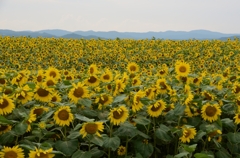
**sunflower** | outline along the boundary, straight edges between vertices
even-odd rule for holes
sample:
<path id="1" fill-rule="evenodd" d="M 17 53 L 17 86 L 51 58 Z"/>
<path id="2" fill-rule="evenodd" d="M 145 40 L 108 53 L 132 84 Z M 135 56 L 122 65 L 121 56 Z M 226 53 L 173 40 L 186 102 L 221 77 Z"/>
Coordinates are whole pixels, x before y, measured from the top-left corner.
<path id="1" fill-rule="evenodd" d="M 235 94 L 239 94 L 240 90 L 240 84 L 237 82 L 236 81 L 233 85 L 232 92 Z"/>
<path id="2" fill-rule="evenodd" d="M 103 132 L 104 127 L 103 122 L 86 122 L 88 123 L 84 123 L 80 131 L 79 130 L 80 134 L 80 135 L 84 135 L 82 136 L 83 138 L 87 136 L 87 134 L 95 134 L 100 137 L 102 136 L 100 135 L 99 131 Z"/>
<path id="3" fill-rule="evenodd" d="M 99 103 L 98 109 L 101 110 L 102 110 L 103 106 L 106 106 L 112 103 L 113 101 L 113 97 L 111 95 L 107 94 L 101 94 L 98 98 L 97 96 L 95 103 Z"/>
<path id="4" fill-rule="evenodd" d="M 214 137 L 218 137 L 222 134 L 221 130 L 213 130 L 215 131 L 210 132 L 206 135 L 208 135 L 208 141 L 212 141 L 210 140 Z"/>
<path id="5" fill-rule="evenodd" d="M 165 79 L 158 79 L 156 82 L 157 93 L 160 94 L 164 94 L 168 92 L 166 91 L 170 88 L 169 87 L 167 84 Z"/>
<path id="6" fill-rule="evenodd" d="M 128 62 L 127 69 L 129 73 L 135 73 L 139 71 L 139 66 L 134 62 L 130 62 L 129 64 Z"/>
<path id="7" fill-rule="evenodd" d="M 120 107 L 116 108 L 111 109 L 111 110 L 109 114 L 108 118 L 113 125 L 119 125 L 120 123 L 124 123 L 128 117 L 129 115 L 128 110 L 125 106 L 121 105 L 123 106 L 118 106 Z"/>
<path id="8" fill-rule="evenodd" d="M 115 96 L 121 92 L 124 92 L 126 85 L 127 84 L 125 84 L 119 79 L 118 78 L 115 82 L 115 86 L 116 84 L 115 89 L 113 93 L 113 96 Z"/>
<path id="9" fill-rule="evenodd" d="M 175 66 L 175 70 L 177 74 L 177 75 L 184 76 L 188 76 L 188 75 L 190 72 L 191 71 L 190 66 L 188 63 L 184 62 L 176 62 Z"/>
<path id="10" fill-rule="evenodd" d="M 18 148 L 18 144 L 17 146 L 9 147 L 4 146 L 0 153 L 0 157 L 3 158 L 22 158 L 26 157 L 24 155 L 23 149 L 19 147 Z"/>
<path id="11" fill-rule="evenodd" d="M 43 121 L 42 121 L 38 123 L 38 127 L 41 129 L 45 129 L 46 127 L 46 123 Z"/>
<path id="12" fill-rule="evenodd" d="M 16 85 L 20 85 L 20 86 L 24 84 L 28 81 L 29 71 L 27 70 L 23 70 L 19 72 L 17 76 L 13 78 L 11 82 L 12 82 L 13 86 L 15 83 Z"/>
<path id="13" fill-rule="evenodd" d="M 133 78 L 132 81 L 132 86 L 136 86 L 141 85 L 142 82 L 138 76 L 137 76 Z"/>
<path id="14" fill-rule="evenodd" d="M 30 158 L 52 158 L 56 155 L 55 154 L 51 154 L 51 153 L 53 150 L 53 148 L 47 149 L 48 150 L 39 149 L 35 148 L 34 152 L 33 150 L 30 150 L 29 157 Z"/>
<path id="15" fill-rule="evenodd" d="M 56 85 L 57 83 L 56 79 L 52 76 L 47 76 L 43 83 L 43 86 L 47 87 Z"/>
<path id="16" fill-rule="evenodd" d="M 234 118 L 235 120 L 235 124 L 240 124 L 240 114 L 238 113 L 239 114 L 235 114 Z"/>
<path id="17" fill-rule="evenodd" d="M 86 85 L 90 86 L 95 87 L 99 85 L 100 81 L 96 75 L 92 75 L 87 79 L 85 81 Z"/>
<path id="18" fill-rule="evenodd" d="M 10 125 L 1 125 L 0 123 L 0 135 L 5 133 L 11 130 L 12 128 L 12 126 Z"/>
<path id="19" fill-rule="evenodd" d="M 165 67 L 159 70 L 158 71 L 157 75 L 160 77 L 165 77 L 168 73 L 168 67 Z"/>
<path id="20" fill-rule="evenodd" d="M 11 113 L 12 113 L 12 112 L 15 107 L 14 103 L 13 105 L 13 100 L 8 97 L 7 95 L 3 94 L 3 96 L 0 96 L 0 115 L 5 115 Z"/>
<path id="21" fill-rule="evenodd" d="M 126 147 L 125 147 L 121 145 L 121 146 L 118 147 L 117 154 L 120 156 L 122 156 L 126 154 Z"/>
<path id="22" fill-rule="evenodd" d="M 43 113 L 48 111 L 49 109 L 49 108 L 42 106 L 34 106 L 30 111 L 30 116 L 35 114 L 36 116 L 37 117 L 43 114 Z"/>
<path id="23" fill-rule="evenodd" d="M 44 70 L 40 69 L 39 71 L 38 69 L 38 72 L 36 76 L 35 76 L 33 80 L 34 80 L 35 83 L 39 83 L 43 82 L 45 76 L 44 75 Z"/>
<path id="24" fill-rule="evenodd" d="M 47 77 L 53 77 L 57 82 L 58 80 L 59 78 L 60 80 L 61 74 L 60 76 L 60 71 L 57 69 L 53 67 L 50 67 L 46 70 L 45 75 Z"/>
<path id="25" fill-rule="evenodd" d="M 34 98 L 39 101 L 45 102 L 49 102 L 51 100 L 52 96 L 52 89 L 39 84 L 37 85 L 36 86 L 34 91 L 35 93 Z"/>
<path id="26" fill-rule="evenodd" d="M 185 105 L 187 105 L 193 100 L 194 96 L 191 92 L 189 92 L 187 97 L 184 102 Z"/>
<path id="27" fill-rule="evenodd" d="M 196 129 L 194 128 L 183 128 L 183 132 L 181 137 L 178 139 L 182 140 L 180 141 L 184 143 L 188 142 L 189 144 L 190 140 L 190 139 L 194 139 L 194 138 L 196 134 Z"/>
<path id="28" fill-rule="evenodd" d="M 105 72 L 105 73 L 102 74 L 100 78 L 101 81 L 104 82 L 111 82 L 113 79 L 113 75 L 111 70 L 107 69 Z"/>
<path id="29" fill-rule="evenodd" d="M 61 126 L 65 126 L 65 125 L 69 126 L 70 124 L 70 122 L 72 122 L 74 118 L 73 117 L 73 113 L 72 115 L 71 110 L 69 106 L 62 106 L 55 112 L 53 117 L 56 123 L 57 124 Z"/>
<path id="30" fill-rule="evenodd" d="M 158 100 L 155 104 L 149 106 L 148 105 L 147 112 L 151 117 L 158 117 L 166 107 L 166 103 L 162 100 Z"/>
<path id="31" fill-rule="evenodd" d="M 27 85 L 23 86 L 25 87 L 18 87 L 15 92 L 15 96 L 18 100 L 20 102 L 23 104 L 28 103 L 26 102 L 31 101 L 34 94 L 35 93 L 31 92 L 31 90 L 29 86 Z"/>
<path id="32" fill-rule="evenodd" d="M 140 110 L 145 105 L 139 100 L 142 98 L 146 96 L 144 95 L 146 95 L 144 91 L 140 90 L 134 95 L 133 100 L 132 108 L 133 112 L 136 112 Z"/>
<path id="33" fill-rule="evenodd" d="M 203 77 L 196 77 L 192 79 L 192 83 L 198 86 L 199 86 L 203 79 Z"/>
<path id="34" fill-rule="evenodd" d="M 204 99 L 207 100 L 211 101 L 215 99 L 215 96 L 209 92 L 205 91 L 203 91 L 202 94 L 203 97 L 204 95 Z"/>
<path id="35" fill-rule="evenodd" d="M 49 101 L 48 106 L 53 107 L 56 105 L 53 103 L 57 102 L 61 102 L 61 98 L 62 99 L 60 95 L 56 92 L 52 94 L 52 98 L 50 102 Z"/>
<path id="36" fill-rule="evenodd" d="M 122 83 L 127 84 L 128 80 L 129 80 L 129 76 L 128 76 L 127 72 L 124 72 L 121 79 L 122 81 Z"/>
<path id="37" fill-rule="evenodd" d="M 206 121 L 207 120 L 211 122 L 215 121 L 219 118 L 217 117 L 220 116 L 222 111 L 221 110 L 218 104 L 215 104 L 211 105 L 210 103 L 206 103 L 205 106 L 204 104 L 201 110 L 202 116 L 201 114 L 202 118 Z"/>
<path id="38" fill-rule="evenodd" d="M 92 64 L 89 66 L 88 73 L 88 74 L 93 75 L 98 73 L 98 66 L 97 68 L 96 64 Z"/>
<path id="39" fill-rule="evenodd" d="M 89 92 L 86 86 L 83 86 L 85 85 L 79 82 L 76 86 L 76 84 L 73 84 L 73 88 L 69 91 L 68 96 L 74 103 L 77 103 L 80 98 L 85 98 L 89 97 L 89 93 L 88 95 Z"/>
<path id="40" fill-rule="evenodd" d="M 146 96 L 146 97 L 152 100 L 152 98 L 153 100 L 155 96 L 155 92 L 156 88 L 148 88 L 145 90 Z"/>

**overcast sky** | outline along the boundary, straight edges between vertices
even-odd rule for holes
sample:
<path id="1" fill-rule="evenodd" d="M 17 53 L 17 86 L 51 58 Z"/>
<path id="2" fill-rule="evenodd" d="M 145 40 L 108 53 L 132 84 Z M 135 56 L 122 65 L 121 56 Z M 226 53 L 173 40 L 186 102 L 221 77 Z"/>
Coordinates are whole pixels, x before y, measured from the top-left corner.
<path id="1" fill-rule="evenodd" d="M 84 31 L 92 30 L 97 31 L 108 31 L 131 32 L 165 31 L 169 30 L 178 31 L 189 31 L 198 29 L 202 29 L 226 33 L 240 33 L 240 0 L 0 0 L 0 29 L 23 30 L 30 30 L 34 31 L 46 29 L 62 29 L 70 31 L 75 31 L 79 30 Z"/>

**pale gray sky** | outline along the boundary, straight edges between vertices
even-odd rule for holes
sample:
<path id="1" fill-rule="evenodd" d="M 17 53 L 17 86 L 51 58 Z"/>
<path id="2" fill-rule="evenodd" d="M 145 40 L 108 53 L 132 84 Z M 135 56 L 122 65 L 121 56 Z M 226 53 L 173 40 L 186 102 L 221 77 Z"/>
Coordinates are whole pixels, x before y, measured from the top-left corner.
<path id="1" fill-rule="evenodd" d="M 178 31 L 189 31 L 198 29 L 202 29 L 226 33 L 240 33 L 240 0 L 0 0 L 0 29 L 23 30 L 29 30 L 36 31 L 46 29 L 62 29 L 70 31 L 75 31 L 79 30 L 84 31 L 92 30 L 97 31 L 108 31 L 131 32 L 165 31 L 169 30 Z"/>

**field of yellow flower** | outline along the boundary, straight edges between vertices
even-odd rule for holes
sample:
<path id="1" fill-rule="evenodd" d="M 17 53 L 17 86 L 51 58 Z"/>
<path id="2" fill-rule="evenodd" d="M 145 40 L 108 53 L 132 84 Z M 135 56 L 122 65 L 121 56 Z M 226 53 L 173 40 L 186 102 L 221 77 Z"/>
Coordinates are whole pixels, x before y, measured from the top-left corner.
<path id="1" fill-rule="evenodd" d="M 86 40 L 80 39 L 13 37 L 0 37 L 0 157 L 9 158 L 22 158 L 26 157 L 35 158 L 59 158 L 63 157 L 80 158 L 120 157 L 133 158 L 179 158 L 183 157 L 208 158 L 223 158 L 240 157 L 240 61 L 240 43 L 238 39 L 225 41 L 215 40 L 174 40 L 146 39 L 142 40 L 122 39 L 109 40 L 97 39 Z"/>

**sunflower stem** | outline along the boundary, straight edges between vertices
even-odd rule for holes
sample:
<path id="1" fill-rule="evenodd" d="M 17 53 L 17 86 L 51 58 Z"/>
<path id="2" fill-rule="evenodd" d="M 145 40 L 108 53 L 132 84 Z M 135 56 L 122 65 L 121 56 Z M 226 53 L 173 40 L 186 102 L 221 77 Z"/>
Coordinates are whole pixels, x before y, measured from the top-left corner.
<path id="1" fill-rule="evenodd" d="M 154 134 L 154 157 L 157 158 L 156 149 L 155 151 L 156 147 L 156 125 L 155 118 L 153 118 L 153 122 L 154 128 L 153 126 Z"/>
<path id="2" fill-rule="evenodd" d="M 127 135 L 126 146 L 125 158 L 127 157 L 128 148 L 128 144 L 129 140 Z"/>
<path id="3" fill-rule="evenodd" d="M 67 139 L 66 134 L 67 129 L 66 128 L 66 124 L 64 127 L 64 139 L 66 140 Z"/>
<path id="4" fill-rule="evenodd" d="M 110 127 L 109 136 L 111 139 L 112 135 L 112 132 L 113 124 L 111 122 Z M 108 152 L 108 158 L 111 158 L 111 149 L 109 147 Z"/>

